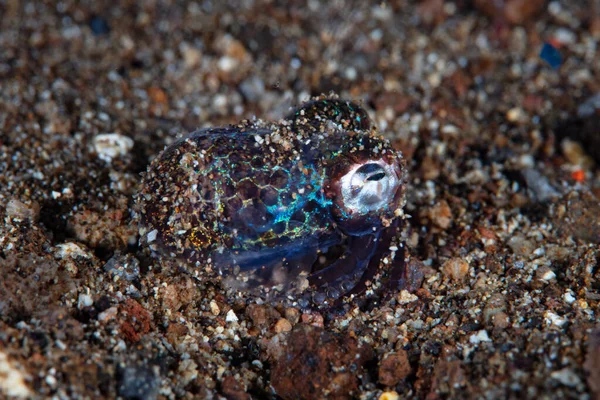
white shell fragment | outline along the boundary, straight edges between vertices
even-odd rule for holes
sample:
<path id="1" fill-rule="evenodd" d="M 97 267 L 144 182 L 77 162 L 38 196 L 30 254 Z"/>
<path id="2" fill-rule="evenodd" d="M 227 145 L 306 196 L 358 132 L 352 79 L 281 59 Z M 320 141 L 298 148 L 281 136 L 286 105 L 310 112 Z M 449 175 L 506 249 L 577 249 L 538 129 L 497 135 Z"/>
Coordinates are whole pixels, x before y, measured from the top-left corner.
<path id="1" fill-rule="evenodd" d="M 94 148 L 99 158 L 109 163 L 115 158 L 126 156 L 133 147 L 134 142 L 130 137 L 115 133 L 110 133 L 108 134 L 100 134 L 95 136 L 93 140 Z"/>

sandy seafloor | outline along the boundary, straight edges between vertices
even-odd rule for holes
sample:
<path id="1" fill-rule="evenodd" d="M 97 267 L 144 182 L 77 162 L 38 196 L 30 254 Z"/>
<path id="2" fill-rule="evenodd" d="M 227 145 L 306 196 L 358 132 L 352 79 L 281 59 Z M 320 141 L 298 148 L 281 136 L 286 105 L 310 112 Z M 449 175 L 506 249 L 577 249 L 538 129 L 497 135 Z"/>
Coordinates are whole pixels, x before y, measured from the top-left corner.
<path id="1" fill-rule="evenodd" d="M 593 1 L 395 1 L 391 2 L 177 1 L 0 1 L 0 398 L 162 398 L 268 399 L 327 398 L 398 399 L 599 398 L 600 394 L 600 251 L 600 173 L 600 99 L 592 97 L 600 90 L 600 5 Z M 406 242 L 412 258 L 426 277 L 416 293 L 400 292 L 368 311 L 354 310 L 336 319 L 295 308 L 230 302 L 215 285 L 199 283 L 153 259 L 137 247 L 137 229 L 130 218 L 134 195 L 150 160 L 177 137 L 198 128 L 232 123 L 254 116 L 276 120 L 310 96 L 332 92 L 363 103 L 384 135 L 403 151 L 409 165 Z M 554 45 L 563 56 L 556 69 L 538 57 L 545 41 Z"/>

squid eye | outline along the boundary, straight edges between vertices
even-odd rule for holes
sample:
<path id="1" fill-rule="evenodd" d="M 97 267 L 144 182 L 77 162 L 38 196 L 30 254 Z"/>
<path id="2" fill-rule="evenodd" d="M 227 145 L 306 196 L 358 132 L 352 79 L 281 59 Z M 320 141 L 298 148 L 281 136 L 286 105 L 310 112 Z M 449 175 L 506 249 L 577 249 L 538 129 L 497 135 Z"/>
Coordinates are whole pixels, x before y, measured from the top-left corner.
<path id="1" fill-rule="evenodd" d="M 347 174 L 342 177 L 341 182 L 342 205 L 346 209 L 354 214 L 361 215 L 384 208 L 392 201 L 399 183 L 398 178 L 393 167 L 381 160 L 376 162 L 369 162 L 351 169 Z"/>

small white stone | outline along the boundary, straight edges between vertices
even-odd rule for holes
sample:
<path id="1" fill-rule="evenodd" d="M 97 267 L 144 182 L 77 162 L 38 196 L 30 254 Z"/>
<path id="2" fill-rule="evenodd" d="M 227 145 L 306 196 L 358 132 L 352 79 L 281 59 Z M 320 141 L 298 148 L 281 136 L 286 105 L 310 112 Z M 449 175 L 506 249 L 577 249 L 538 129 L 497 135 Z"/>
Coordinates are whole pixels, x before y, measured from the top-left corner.
<path id="1" fill-rule="evenodd" d="M 384 3 L 382 1 L 382 3 L 372 7 L 371 10 L 371 14 L 375 19 L 383 21 L 388 20 L 393 16 L 393 10 L 388 6 Z"/>
<path id="2" fill-rule="evenodd" d="M 226 316 L 226 322 L 237 322 L 238 320 L 238 318 L 233 310 L 229 310 Z"/>
<path id="3" fill-rule="evenodd" d="M 213 101 L 213 105 L 217 108 L 224 108 L 226 107 L 228 103 L 227 96 L 226 96 L 223 94 L 218 94 L 214 96 Z"/>
<path id="4" fill-rule="evenodd" d="M 357 72 L 355 68 L 353 67 L 348 67 L 345 72 L 345 75 L 348 80 L 354 81 L 357 77 Z"/>
<path id="5" fill-rule="evenodd" d="M 147 234 L 147 239 L 148 243 L 155 241 L 158 233 L 157 229 L 155 229 L 153 230 Z"/>
<path id="6" fill-rule="evenodd" d="M 569 368 L 564 368 L 564 369 L 552 372 L 550 377 L 556 380 L 562 384 L 566 386 L 572 387 L 576 387 L 582 384 L 581 380 L 577 374 L 573 370 Z"/>
<path id="7" fill-rule="evenodd" d="M 57 381 L 55 377 L 51 375 L 47 375 L 45 379 L 46 383 L 51 387 L 54 387 L 57 383 Z"/>
<path id="8" fill-rule="evenodd" d="M 563 295 L 563 299 L 569 304 L 573 303 L 576 299 L 572 294 L 567 292 Z"/>
<path id="9" fill-rule="evenodd" d="M 109 163 L 115 158 L 127 155 L 134 145 L 134 141 L 130 137 L 115 133 L 110 133 L 108 134 L 100 134 L 95 136 L 93 140 L 94 148 L 99 158 Z"/>
<path id="10" fill-rule="evenodd" d="M 567 321 L 567 320 L 554 313 L 550 311 L 546 311 L 544 315 L 546 323 L 549 325 L 555 325 L 559 327 L 563 326 Z"/>
<path id="11" fill-rule="evenodd" d="M 78 245 L 72 242 L 69 242 L 56 245 L 57 251 L 55 252 L 55 256 L 60 259 L 82 257 L 88 259 L 92 257 L 85 249 Z"/>
<path id="12" fill-rule="evenodd" d="M 369 35 L 370 39 L 377 42 L 381 40 L 383 36 L 383 31 L 380 29 L 373 29 L 375 30 L 371 31 Z"/>
<path id="13" fill-rule="evenodd" d="M 447 134 L 456 135 L 459 133 L 459 129 L 456 126 L 452 125 L 444 125 L 441 130 L 442 133 Z"/>
<path id="14" fill-rule="evenodd" d="M 554 37 L 556 40 L 562 44 L 567 44 L 569 45 L 575 43 L 577 39 L 577 35 L 572 31 L 565 28 L 558 28 L 555 32 Z"/>
<path id="15" fill-rule="evenodd" d="M 22 371 L 16 368 L 10 363 L 6 354 L 0 351 L 0 398 L 3 394 L 9 398 L 29 398 L 33 395 L 25 382 L 25 377 Z"/>
<path id="16" fill-rule="evenodd" d="M 506 115 L 508 121 L 515 123 L 520 122 L 526 122 L 527 118 L 526 114 L 525 113 L 522 109 L 516 107 L 509 110 Z"/>
<path id="17" fill-rule="evenodd" d="M 469 341 L 472 344 L 478 344 L 482 342 L 490 342 L 492 341 L 489 336 L 486 330 L 481 330 L 478 332 L 470 336 Z"/>
<path id="18" fill-rule="evenodd" d="M 219 59 L 218 63 L 218 67 L 220 71 L 226 72 L 230 72 L 236 68 L 238 64 L 237 60 L 235 58 L 228 56 L 224 56 Z"/>
<path id="19" fill-rule="evenodd" d="M 93 300 L 91 296 L 87 294 L 80 294 L 78 300 L 78 309 L 82 310 L 80 309 L 86 308 L 92 306 L 93 302 Z"/>
<path id="20" fill-rule="evenodd" d="M 556 278 L 556 275 L 552 270 L 548 269 L 540 276 L 540 279 L 547 282 L 551 281 L 551 280 Z"/>

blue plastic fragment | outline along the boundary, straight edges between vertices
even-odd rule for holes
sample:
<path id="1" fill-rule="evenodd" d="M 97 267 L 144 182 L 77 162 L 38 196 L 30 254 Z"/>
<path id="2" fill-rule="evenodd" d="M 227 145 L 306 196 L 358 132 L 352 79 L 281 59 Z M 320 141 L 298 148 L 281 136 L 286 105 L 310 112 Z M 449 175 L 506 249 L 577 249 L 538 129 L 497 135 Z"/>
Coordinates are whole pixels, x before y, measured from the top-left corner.
<path id="1" fill-rule="evenodd" d="M 562 64 L 562 57 L 558 49 L 551 44 L 547 42 L 545 42 L 541 50 L 539 57 L 546 62 L 554 69 L 558 69 Z"/>
<path id="2" fill-rule="evenodd" d="M 110 28 L 107 21 L 103 18 L 101 17 L 95 16 L 90 20 L 89 24 L 92 31 L 94 35 L 98 36 L 99 35 L 105 35 L 109 33 L 110 32 Z"/>

